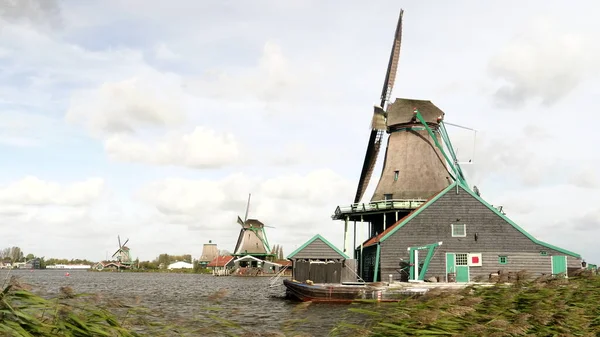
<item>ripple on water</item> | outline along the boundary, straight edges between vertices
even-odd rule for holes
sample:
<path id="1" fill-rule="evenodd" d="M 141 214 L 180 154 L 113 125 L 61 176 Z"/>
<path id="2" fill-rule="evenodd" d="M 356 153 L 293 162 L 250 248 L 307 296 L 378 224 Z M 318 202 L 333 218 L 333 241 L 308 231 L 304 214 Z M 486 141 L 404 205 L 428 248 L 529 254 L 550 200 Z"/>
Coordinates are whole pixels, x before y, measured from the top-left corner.
<path id="1" fill-rule="evenodd" d="M 94 293 L 109 297 L 118 297 L 133 303 L 139 302 L 142 306 L 164 313 L 166 319 L 198 319 L 210 312 L 249 328 L 253 327 L 262 331 L 279 330 L 290 321 L 301 320 L 294 325 L 294 330 L 308 332 L 314 336 L 326 336 L 328 331 L 347 316 L 348 305 L 307 305 L 288 301 L 283 299 L 285 291 L 283 286 L 269 288 L 269 278 L 215 277 L 210 275 L 163 273 L 133 273 L 69 271 L 70 276 L 66 277 L 64 271 L 51 270 L 21 271 L 12 270 L 11 274 L 19 277 L 23 281 L 32 285 L 44 293 L 51 295 L 59 292 L 60 287 L 68 286 L 78 293 Z M 8 271 L 2 270 L 0 274 L 0 281 L 6 277 Z"/>

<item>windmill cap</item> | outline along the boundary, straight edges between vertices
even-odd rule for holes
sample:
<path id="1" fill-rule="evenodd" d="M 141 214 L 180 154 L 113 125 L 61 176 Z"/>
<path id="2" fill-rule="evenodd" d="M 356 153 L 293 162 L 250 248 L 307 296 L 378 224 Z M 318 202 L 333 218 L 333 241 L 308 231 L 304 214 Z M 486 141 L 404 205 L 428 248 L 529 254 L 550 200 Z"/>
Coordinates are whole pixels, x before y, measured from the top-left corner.
<path id="1" fill-rule="evenodd" d="M 413 123 L 412 120 L 416 112 L 418 111 L 427 123 L 438 124 L 439 122 L 439 117 L 444 117 L 444 112 L 428 100 L 419 100 L 398 98 L 387 107 L 387 125 L 391 126 L 395 125 Z"/>

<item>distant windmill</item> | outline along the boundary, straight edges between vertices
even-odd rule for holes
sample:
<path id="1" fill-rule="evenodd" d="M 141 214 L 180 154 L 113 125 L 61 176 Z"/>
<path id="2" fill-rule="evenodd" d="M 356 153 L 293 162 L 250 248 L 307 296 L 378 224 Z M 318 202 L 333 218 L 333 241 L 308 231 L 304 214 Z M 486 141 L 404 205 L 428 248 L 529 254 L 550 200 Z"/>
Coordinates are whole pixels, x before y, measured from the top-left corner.
<path id="1" fill-rule="evenodd" d="M 251 193 L 248 198 L 247 206 L 245 216 L 243 221 L 238 215 L 237 222 L 242 226 L 233 255 L 238 256 L 243 256 L 247 255 L 256 256 L 265 256 L 270 255 L 271 251 L 264 228 L 266 227 L 275 228 L 273 227 L 264 225 L 263 223 L 256 219 L 248 219 L 248 215 L 250 203 Z"/>
<path id="2" fill-rule="evenodd" d="M 120 236 L 118 236 L 118 240 L 119 248 L 112 256 L 112 258 L 116 258 L 117 261 L 126 266 L 131 266 L 133 263 L 133 261 L 130 254 L 130 249 L 126 246 L 125 246 L 129 240 L 128 238 L 122 245 L 120 240 Z"/>

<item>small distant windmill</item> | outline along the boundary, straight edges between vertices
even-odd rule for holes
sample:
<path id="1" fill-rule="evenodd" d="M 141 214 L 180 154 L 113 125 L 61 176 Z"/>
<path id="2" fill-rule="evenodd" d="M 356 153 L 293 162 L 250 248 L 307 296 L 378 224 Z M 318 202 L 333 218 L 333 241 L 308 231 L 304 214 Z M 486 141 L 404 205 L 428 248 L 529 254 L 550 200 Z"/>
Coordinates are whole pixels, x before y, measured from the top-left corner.
<path id="1" fill-rule="evenodd" d="M 132 259 L 130 254 L 130 250 L 126 245 L 129 240 L 128 238 L 122 245 L 120 240 L 120 236 L 118 236 L 118 240 L 119 248 L 112 256 L 112 258 L 116 258 L 117 261 L 126 266 L 131 266 L 133 263 L 133 259 Z"/>
<path id="2" fill-rule="evenodd" d="M 251 194 L 249 194 L 245 216 L 243 221 L 238 215 L 237 222 L 242 226 L 234 252 L 233 256 L 243 256 L 247 255 L 264 257 L 269 256 L 271 251 L 264 228 L 266 227 L 275 228 L 273 227 L 264 225 L 263 223 L 256 219 L 248 219 L 248 215 L 250 203 Z"/>

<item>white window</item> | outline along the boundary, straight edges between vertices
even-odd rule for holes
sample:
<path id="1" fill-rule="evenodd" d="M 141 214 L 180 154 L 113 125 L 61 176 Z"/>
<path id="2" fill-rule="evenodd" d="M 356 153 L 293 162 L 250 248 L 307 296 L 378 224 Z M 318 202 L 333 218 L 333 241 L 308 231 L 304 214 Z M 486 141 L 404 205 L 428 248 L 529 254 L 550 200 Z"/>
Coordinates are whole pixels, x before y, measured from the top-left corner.
<path id="1" fill-rule="evenodd" d="M 466 253 L 457 253 L 455 256 L 455 265 L 460 266 L 464 266 L 468 265 L 468 254 Z"/>
<path id="2" fill-rule="evenodd" d="M 452 237 L 466 237 L 466 225 L 464 224 L 453 224 L 451 225 Z"/>

